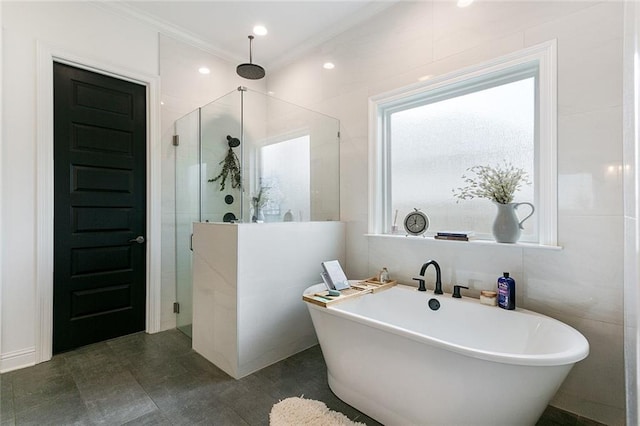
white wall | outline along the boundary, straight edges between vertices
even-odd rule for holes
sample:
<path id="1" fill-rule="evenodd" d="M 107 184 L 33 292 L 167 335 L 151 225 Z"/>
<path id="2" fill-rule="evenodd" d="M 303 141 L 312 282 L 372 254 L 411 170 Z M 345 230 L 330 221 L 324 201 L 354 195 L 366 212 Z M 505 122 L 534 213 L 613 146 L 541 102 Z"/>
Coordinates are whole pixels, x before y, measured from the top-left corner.
<path id="1" fill-rule="evenodd" d="M 157 75 L 157 33 L 138 23 L 116 17 L 87 2 L 60 3 L 2 2 L 3 49 L 2 103 L 12 107 L 3 109 L 2 122 L 2 190 L 2 253 L 1 278 L 2 292 L 1 369 L 13 368 L 35 362 L 37 307 L 36 292 L 37 204 L 36 171 L 38 47 L 52 48 L 97 63 L 146 75 Z"/>
<path id="2" fill-rule="evenodd" d="M 638 60 L 640 53 L 640 8 L 637 2 L 626 2 L 625 7 L 624 39 L 623 110 L 624 139 L 623 150 L 624 178 L 624 251 L 624 313 L 625 337 L 624 346 L 626 377 L 627 425 L 638 424 L 639 406 L 638 354 L 638 309 L 639 305 L 638 278 L 638 271 L 640 267 L 640 235 L 638 231 L 638 220 L 640 213 L 636 196 L 637 192 L 640 187 L 638 168 L 640 164 L 637 160 L 639 154 L 640 142 L 639 128 L 640 82 L 637 77 L 640 73 L 640 64 Z"/>
<path id="3" fill-rule="evenodd" d="M 579 329 L 591 343 L 591 355 L 574 368 L 553 401 L 553 405 L 611 425 L 625 424 L 625 396 L 623 346 L 623 200 L 622 175 L 617 171 L 622 162 L 622 70 L 623 2 L 477 2 L 465 9 L 458 9 L 453 1 L 400 2 L 379 15 L 324 43 L 308 55 L 277 70 L 268 76 L 268 89 L 276 92 L 280 98 L 339 118 L 341 122 L 341 220 L 347 222 L 347 268 L 350 279 L 369 276 L 384 266 L 404 281 L 417 274 L 422 263 L 432 257 L 440 262 L 446 289 L 451 281 L 473 287 L 471 294 L 495 286 L 495 280 L 505 270 L 516 278 L 520 305 L 555 317 Z M 552 39 L 558 39 L 558 165 L 559 185 L 558 239 L 564 250 L 525 249 L 513 247 L 459 244 L 455 242 L 429 242 L 418 239 L 398 239 L 367 238 L 368 144 L 367 101 L 372 96 L 417 82 L 421 76 L 439 75 Z M 573 175 L 592 179 L 589 187 L 571 183 Z M 323 70 L 322 63 L 330 59 L 337 65 L 333 70 Z"/>
<path id="4" fill-rule="evenodd" d="M 209 223 L 195 224 L 193 241 L 194 253 L 193 273 L 194 301 L 193 348 L 228 374 L 238 379 L 317 344 L 317 339 L 306 305 L 300 301 L 303 291 L 312 283 L 318 280 L 318 265 L 329 258 L 344 261 L 344 224 L 336 221 L 319 222 L 269 223 L 256 225 L 251 223 L 231 224 Z"/>

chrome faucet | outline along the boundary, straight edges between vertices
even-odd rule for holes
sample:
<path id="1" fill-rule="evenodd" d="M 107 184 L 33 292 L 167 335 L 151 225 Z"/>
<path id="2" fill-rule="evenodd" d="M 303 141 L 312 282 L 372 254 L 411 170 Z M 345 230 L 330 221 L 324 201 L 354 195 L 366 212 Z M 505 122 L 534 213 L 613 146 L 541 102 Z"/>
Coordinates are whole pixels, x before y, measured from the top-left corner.
<path id="1" fill-rule="evenodd" d="M 434 294 L 443 294 L 442 288 L 441 275 L 441 270 L 439 264 L 434 260 L 430 260 L 422 265 L 420 272 L 420 276 L 412 279 L 419 281 L 419 286 L 418 291 L 426 291 L 425 281 L 424 278 L 424 274 L 429 265 L 434 265 L 436 272 L 436 280 L 435 285 Z"/>

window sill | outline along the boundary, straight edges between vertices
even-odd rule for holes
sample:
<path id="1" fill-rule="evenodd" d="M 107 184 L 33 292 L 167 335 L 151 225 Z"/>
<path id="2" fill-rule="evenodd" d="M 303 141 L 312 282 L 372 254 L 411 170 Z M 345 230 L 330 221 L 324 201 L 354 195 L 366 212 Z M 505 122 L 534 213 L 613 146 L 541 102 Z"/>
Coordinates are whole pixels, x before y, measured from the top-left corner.
<path id="1" fill-rule="evenodd" d="M 414 241 L 421 241 L 427 244 L 467 245 L 474 246 L 489 246 L 510 247 L 524 249 L 534 249 L 553 250 L 558 251 L 563 249 L 562 246 L 540 245 L 542 244 L 521 242 L 515 243 L 500 243 L 490 240 L 482 240 L 480 239 L 467 241 L 438 240 L 433 238 L 433 236 L 411 236 L 403 234 L 365 234 L 366 237 L 371 238 L 394 239 L 402 239 Z"/>

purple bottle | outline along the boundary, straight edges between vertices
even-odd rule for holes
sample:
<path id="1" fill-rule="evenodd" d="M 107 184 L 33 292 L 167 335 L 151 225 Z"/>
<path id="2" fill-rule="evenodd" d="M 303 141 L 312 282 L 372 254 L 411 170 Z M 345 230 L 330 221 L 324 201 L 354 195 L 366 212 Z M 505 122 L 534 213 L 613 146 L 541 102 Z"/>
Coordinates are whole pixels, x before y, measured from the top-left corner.
<path id="1" fill-rule="evenodd" d="M 502 277 L 499 278 L 497 282 L 498 292 L 498 306 L 504 309 L 511 310 L 515 310 L 515 283 L 514 279 L 510 277 L 508 272 L 504 272 Z"/>

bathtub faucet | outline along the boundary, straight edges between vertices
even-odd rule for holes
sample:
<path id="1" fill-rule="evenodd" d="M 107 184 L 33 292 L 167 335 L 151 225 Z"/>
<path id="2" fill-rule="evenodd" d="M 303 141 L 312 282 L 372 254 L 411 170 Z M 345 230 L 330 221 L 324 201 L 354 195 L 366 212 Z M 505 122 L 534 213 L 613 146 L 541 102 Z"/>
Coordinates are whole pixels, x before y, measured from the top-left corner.
<path id="1" fill-rule="evenodd" d="M 430 260 L 422 265 L 420 272 L 420 278 L 413 278 L 419 282 L 419 286 L 418 291 L 426 291 L 424 275 L 428 266 L 433 265 L 436 271 L 436 281 L 435 285 L 434 294 L 443 294 L 442 288 L 441 275 L 441 270 L 439 264 L 434 260 Z"/>

